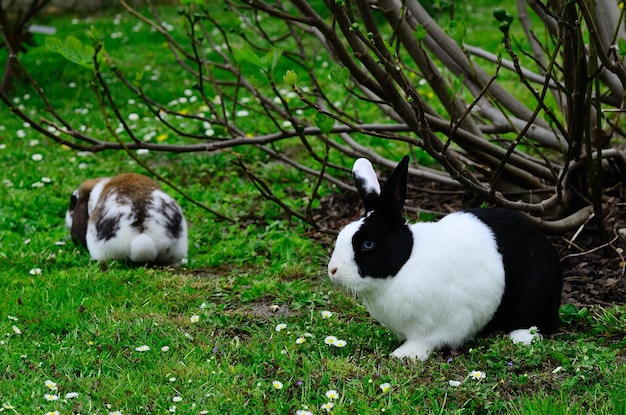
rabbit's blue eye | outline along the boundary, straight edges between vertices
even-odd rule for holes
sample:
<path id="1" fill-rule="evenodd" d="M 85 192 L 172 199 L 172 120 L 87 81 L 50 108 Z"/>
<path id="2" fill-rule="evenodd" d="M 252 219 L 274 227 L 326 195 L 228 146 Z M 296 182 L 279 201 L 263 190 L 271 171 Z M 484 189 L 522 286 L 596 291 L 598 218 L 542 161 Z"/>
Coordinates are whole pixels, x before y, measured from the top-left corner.
<path id="1" fill-rule="evenodd" d="M 372 240 L 365 240 L 362 244 L 362 251 L 364 252 L 368 252 L 373 250 L 376 246 L 376 242 Z"/>

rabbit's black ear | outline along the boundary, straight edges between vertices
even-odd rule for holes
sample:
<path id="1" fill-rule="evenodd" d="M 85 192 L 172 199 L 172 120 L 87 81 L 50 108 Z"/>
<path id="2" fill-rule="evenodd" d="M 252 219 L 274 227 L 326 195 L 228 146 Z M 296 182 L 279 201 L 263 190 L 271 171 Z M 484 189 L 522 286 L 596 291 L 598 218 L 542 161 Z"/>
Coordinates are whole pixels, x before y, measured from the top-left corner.
<path id="1" fill-rule="evenodd" d="M 355 161 L 352 169 L 354 181 L 358 191 L 363 201 L 366 212 L 372 211 L 377 205 L 380 193 L 381 193 L 380 186 L 375 172 L 370 161 L 364 158 L 360 158 Z"/>
<path id="2" fill-rule="evenodd" d="M 70 212 L 72 216 L 72 223 L 70 231 L 74 244 L 79 244 L 86 248 L 87 247 L 86 238 L 87 228 L 89 216 L 88 211 L 88 205 L 89 195 L 80 197 L 80 190 L 76 190 L 72 195 L 70 203 Z"/>
<path id="3" fill-rule="evenodd" d="M 396 167 L 384 185 L 375 210 L 380 214 L 386 217 L 392 218 L 403 217 L 403 209 L 406 196 L 406 192 L 408 171 L 409 157 L 405 156 Z"/>

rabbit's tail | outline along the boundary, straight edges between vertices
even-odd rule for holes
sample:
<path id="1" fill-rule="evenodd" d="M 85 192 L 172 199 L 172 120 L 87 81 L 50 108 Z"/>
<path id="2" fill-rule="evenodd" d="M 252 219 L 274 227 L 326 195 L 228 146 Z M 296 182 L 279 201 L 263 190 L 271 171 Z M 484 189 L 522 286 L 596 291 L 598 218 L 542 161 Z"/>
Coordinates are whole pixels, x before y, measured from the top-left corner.
<path id="1" fill-rule="evenodd" d="M 138 234 L 132 241 L 130 247 L 130 260 L 136 263 L 149 263 L 154 262 L 157 256 L 157 249 L 156 244 L 154 240 L 151 236 L 144 234 Z"/>

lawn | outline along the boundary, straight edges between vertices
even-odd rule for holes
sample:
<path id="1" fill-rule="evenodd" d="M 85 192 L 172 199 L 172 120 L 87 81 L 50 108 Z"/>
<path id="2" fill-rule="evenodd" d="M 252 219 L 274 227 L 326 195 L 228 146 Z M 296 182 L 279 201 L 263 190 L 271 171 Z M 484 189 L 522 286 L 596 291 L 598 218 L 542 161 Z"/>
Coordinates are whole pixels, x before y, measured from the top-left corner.
<path id="1" fill-rule="evenodd" d="M 232 163 L 236 156 L 257 169 L 281 196 L 294 201 L 311 191 L 308 179 L 249 147 L 236 152 L 180 154 L 141 152 L 135 156 L 209 207 L 235 221 L 224 221 L 163 186 L 182 205 L 190 226 L 188 263 L 180 268 L 136 268 L 113 262 L 106 266 L 90 261 L 88 253 L 73 244 L 63 222 L 71 193 L 83 179 L 127 171 L 146 172 L 124 152 L 83 153 L 63 147 L 43 137 L 0 105 L 0 200 L 0 333 L 4 333 L 0 342 L 0 412 L 24 414 L 249 414 L 490 413 L 613 414 L 626 412 L 626 349 L 624 307 L 578 309 L 570 304 L 562 307 L 563 326 L 556 335 L 528 346 L 515 345 L 502 335 L 474 341 L 459 351 L 437 353 L 425 362 L 403 362 L 388 356 L 399 343 L 390 332 L 371 319 L 359 302 L 332 286 L 326 274 L 326 263 L 332 244 L 330 237 L 313 236 L 310 227 L 286 216 L 280 208 L 260 196 L 251 181 Z M 194 89 L 183 81 L 160 36 L 125 13 L 117 12 L 88 18 L 44 17 L 43 23 L 55 25 L 59 40 L 71 35 L 87 42 L 86 32 L 93 25 L 104 35 L 107 49 L 132 70 L 143 73 L 146 88 L 181 110 L 195 106 Z M 85 70 L 38 46 L 23 55 L 23 61 L 62 113 L 94 136 L 106 136 Z M 163 142 L 175 139 L 145 115 L 146 109 L 112 82 L 112 90 L 120 93 L 121 108 L 139 123 L 137 130 Z M 35 117 L 50 116 L 31 91 L 21 83 L 10 97 Z M 163 9 L 176 32 L 176 8 Z M 339 191 L 328 184 L 320 190 L 325 197 Z M 243 122 L 254 128 L 256 120 L 242 116 Z"/>

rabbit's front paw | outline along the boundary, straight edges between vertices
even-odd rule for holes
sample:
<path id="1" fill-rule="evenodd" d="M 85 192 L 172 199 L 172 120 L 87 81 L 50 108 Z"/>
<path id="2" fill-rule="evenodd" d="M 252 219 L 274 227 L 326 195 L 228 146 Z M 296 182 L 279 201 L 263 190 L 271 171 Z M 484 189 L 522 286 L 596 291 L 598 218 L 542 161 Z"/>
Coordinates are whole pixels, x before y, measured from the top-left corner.
<path id="1" fill-rule="evenodd" d="M 418 360 L 423 361 L 427 360 L 430 353 L 430 348 L 420 342 L 407 340 L 404 344 L 396 349 L 391 355 L 400 358 L 408 358 L 414 360 Z"/>

